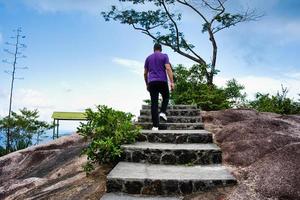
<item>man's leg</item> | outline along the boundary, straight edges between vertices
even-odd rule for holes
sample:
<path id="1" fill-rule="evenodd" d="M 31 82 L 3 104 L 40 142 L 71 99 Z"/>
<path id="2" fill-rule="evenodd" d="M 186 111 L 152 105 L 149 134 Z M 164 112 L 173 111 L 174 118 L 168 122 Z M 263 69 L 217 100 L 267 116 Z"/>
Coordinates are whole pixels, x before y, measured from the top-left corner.
<path id="1" fill-rule="evenodd" d="M 149 90 L 151 98 L 151 113 L 152 117 L 153 127 L 159 127 L 159 123 L 158 108 L 158 104 L 159 90 L 157 88 L 157 84 L 153 83 L 151 84 L 150 82 L 149 86 Z"/>
<path id="2" fill-rule="evenodd" d="M 161 93 L 163 101 L 162 99 L 162 102 L 160 112 L 167 114 L 166 113 L 167 108 L 169 101 L 169 92 L 168 83 L 166 82 L 162 82 L 160 85 L 160 90 L 159 92 Z"/>

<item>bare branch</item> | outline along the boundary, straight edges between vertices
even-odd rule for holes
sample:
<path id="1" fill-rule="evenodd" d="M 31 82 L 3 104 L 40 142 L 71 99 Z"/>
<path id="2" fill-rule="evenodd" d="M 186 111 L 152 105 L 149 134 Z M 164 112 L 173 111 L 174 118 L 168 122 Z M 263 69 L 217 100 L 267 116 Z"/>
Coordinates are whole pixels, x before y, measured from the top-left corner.
<path id="1" fill-rule="evenodd" d="M 19 69 L 26 70 L 30 68 L 26 67 L 16 67 L 16 69 Z"/>
<path id="2" fill-rule="evenodd" d="M 179 43 L 180 45 L 179 36 L 179 30 L 176 22 L 175 21 L 172 17 L 167 8 L 164 2 L 164 0 L 160 1 L 160 2 L 163 6 L 164 9 L 167 14 L 167 15 L 172 22 L 175 28 L 176 32 L 177 49 L 180 50 L 180 46 Z"/>
<path id="3" fill-rule="evenodd" d="M 134 23 L 131 24 L 135 30 L 138 30 L 142 32 L 147 32 L 149 30 L 137 27 L 136 26 Z"/>
<path id="4" fill-rule="evenodd" d="M 193 6 L 187 2 L 185 1 L 187 0 L 177 0 L 177 2 L 181 3 L 183 5 L 187 6 L 197 13 L 207 24 L 208 22 L 208 21 L 204 15 L 198 10 Z"/>
<path id="5" fill-rule="evenodd" d="M 8 50 L 9 49 L 4 49 L 4 53 L 5 52 L 9 54 L 14 55 L 15 53 Z"/>
<path id="6" fill-rule="evenodd" d="M 152 38 L 153 40 L 158 41 L 163 45 L 169 47 L 175 51 L 176 52 L 198 63 L 206 64 L 205 63 L 205 61 L 200 57 L 201 58 L 197 58 L 191 55 L 186 53 L 175 47 L 171 44 L 165 41 L 166 42 L 162 41 L 159 41 L 159 38 L 155 37 L 149 30 L 142 28 L 138 27 L 137 28 L 135 24 L 131 24 L 135 30 L 139 30 L 140 31 L 144 34 Z"/>
<path id="7" fill-rule="evenodd" d="M 217 10 L 220 12 L 216 13 L 218 14 L 214 16 L 211 21 L 210 24 L 213 24 L 214 21 L 225 12 L 225 10 L 224 3 L 227 1 L 220 2 L 222 1 L 218 0 L 219 3 L 219 7 L 222 9 Z"/>
<path id="8" fill-rule="evenodd" d="M 6 59 L 3 59 L 2 62 L 8 64 L 12 65 L 14 62 L 11 62 Z"/>
<path id="9" fill-rule="evenodd" d="M 222 0 L 218 0 L 218 2 L 220 6 L 221 10 L 219 11 L 225 11 L 225 9 L 224 5 L 226 1 L 227 0 L 220 1 Z"/>
<path id="10" fill-rule="evenodd" d="M 7 70 L 5 70 L 4 73 L 11 75 L 12 75 L 12 72 Z"/>
<path id="11" fill-rule="evenodd" d="M 153 2 L 155 6 L 160 7 L 154 11 L 149 10 L 141 12 L 133 10 L 126 10 L 121 12 L 116 9 L 116 6 L 112 6 L 112 10 L 107 13 L 103 12 L 102 14 L 107 22 L 112 19 L 121 23 L 131 25 L 134 29 L 139 31 L 165 46 L 169 47 L 176 52 L 200 64 L 206 64 L 206 62 L 194 48 L 194 46 L 185 40 L 183 32 L 181 32 L 179 24 L 180 18 L 177 19 L 176 13 L 172 12 L 169 5 L 175 5 L 179 4 L 200 16 L 200 25 L 203 33 L 207 32 L 212 46 L 212 57 L 209 66 L 206 70 L 206 76 L 209 84 L 213 84 L 213 77 L 216 73 L 215 69 L 216 65 L 218 50 L 217 42 L 215 36 L 216 33 L 226 28 L 228 28 L 242 22 L 258 20 L 263 15 L 257 15 L 255 11 L 249 11 L 237 13 L 235 14 L 227 11 L 225 4 L 227 0 L 152 0 L 148 2 Z M 145 0 L 119 0 L 123 2 L 130 2 L 134 4 L 143 4 Z M 167 31 L 167 33 L 155 32 L 156 27 Z"/>
<path id="12" fill-rule="evenodd" d="M 214 7 L 209 3 L 205 0 L 202 0 L 202 1 L 205 5 L 206 6 L 212 10 L 217 11 L 222 11 L 222 7 L 221 9 L 222 6 Z M 219 0 L 218 2 L 221 4 Z M 226 1 L 221 2 L 223 3 Z"/>
<path id="13" fill-rule="evenodd" d="M 188 50 L 192 52 L 201 62 L 202 63 L 206 63 L 194 50 L 190 47 L 184 38 L 182 38 L 182 40 L 186 45 Z"/>

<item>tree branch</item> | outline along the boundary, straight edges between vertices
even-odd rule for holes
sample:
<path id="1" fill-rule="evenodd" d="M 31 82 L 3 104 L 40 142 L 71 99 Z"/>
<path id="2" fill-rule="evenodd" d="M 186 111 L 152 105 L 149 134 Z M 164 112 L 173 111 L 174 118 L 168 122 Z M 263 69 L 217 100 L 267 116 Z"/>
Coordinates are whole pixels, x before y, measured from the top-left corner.
<path id="1" fill-rule="evenodd" d="M 171 44 L 166 42 L 160 41 L 161 44 L 165 46 L 167 46 L 174 50 L 176 52 L 194 61 L 198 63 L 205 64 L 207 63 L 202 59 L 200 58 L 201 59 L 196 58 L 193 56 L 191 56 L 191 55 L 181 51 L 179 48 L 179 50 Z M 158 41 L 160 40 L 152 34 L 149 30 L 142 28 L 138 27 L 137 28 L 135 24 L 131 24 L 135 30 L 139 30 L 140 31 L 144 34 L 152 38 L 153 40 Z"/>
<path id="2" fill-rule="evenodd" d="M 237 21 L 231 23 L 230 26 L 223 25 L 224 26 L 218 26 L 212 29 L 213 33 L 214 34 L 226 28 L 229 28 L 231 26 L 234 26 L 239 23 L 249 21 L 256 21 L 265 15 L 261 14 L 262 15 L 257 15 L 255 10 L 252 10 L 250 13 L 248 8 L 247 11 L 242 15 L 241 16 L 239 20 L 235 20 Z"/>
<path id="3" fill-rule="evenodd" d="M 217 11 L 221 11 L 220 6 L 216 7 L 214 7 L 205 0 L 202 0 L 203 3 L 212 10 Z"/>
<path id="4" fill-rule="evenodd" d="M 187 56 L 191 56 L 190 55 L 185 53 L 182 51 L 181 50 L 179 45 L 180 43 L 179 38 L 180 40 L 179 35 L 179 31 L 178 26 L 174 19 L 173 19 L 166 6 L 164 2 L 164 0 L 160 1 L 163 6 L 165 11 L 167 14 L 169 18 L 172 22 L 174 25 L 176 32 L 177 49 L 177 52 L 183 55 L 184 53 L 186 57 Z M 191 51 L 200 61 L 201 63 L 205 63 L 205 61 L 194 51 L 192 49 L 187 43 L 182 36 L 182 40 L 186 45 L 187 49 Z M 185 1 L 185 4 L 186 2 L 189 6 L 189 4 Z M 177 0 L 179 1 L 181 0 Z"/>
<path id="5" fill-rule="evenodd" d="M 201 60 L 202 63 L 207 63 L 204 61 L 205 60 L 201 58 L 188 44 L 184 38 L 182 38 L 183 41 L 186 45 L 188 50 L 192 52 L 199 60 Z"/>
<path id="6" fill-rule="evenodd" d="M 204 15 L 198 10 L 193 6 L 190 4 L 185 1 L 187 0 L 177 0 L 177 2 L 179 2 L 181 4 L 189 7 L 194 11 L 207 23 L 208 23 L 208 21 Z"/>
<path id="7" fill-rule="evenodd" d="M 218 14 L 213 17 L 210 23 L 212 25 L 215 20 L 225 12 L 225 7 L 224 6 L 225 0 L 223 3 L 219 0 L 218 1 L 220 5 L 219 7 L 222 8 L 217 11 L 219 11 Z"/>
<path id="8" fill-rule="evenodd" d="M 164 0 L 160 1 L 161 5 L 162 4 L 165 11 L 167 15 L 172 22 L 174 26 L 176 31 L 176 35 L 177 47 L 178 51 L 180 50 L 180 46 L 179 43 L 180 45 L 179 36 L 179 30 L 177 24 L 172 17 L 167 8 L 164 2 Z"/>

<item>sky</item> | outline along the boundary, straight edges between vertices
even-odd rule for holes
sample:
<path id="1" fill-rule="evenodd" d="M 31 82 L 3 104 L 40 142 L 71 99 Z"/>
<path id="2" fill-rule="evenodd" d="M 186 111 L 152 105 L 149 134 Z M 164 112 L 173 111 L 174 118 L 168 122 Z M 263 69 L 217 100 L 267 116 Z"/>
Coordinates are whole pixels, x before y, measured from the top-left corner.
<path id="1" fill-rule="evenodd" d="M 14 35 L 13 29 L 21 27 L 26 38 L 21 40 L 29 47 L 23 52 L 28 58 L 19 60 L 18 67 L 28 67 L 28 70 L 17 70 L 17 76 L 24 80 L 16 80 L 13 96 L 13 111 L 25 107 L 32 109 L 38 109 L 42 120 L 51 121 L 51 115 L 53 111 L 83 111 L 87 108 L 92 108 L 96 105 L 102 104 L 137 115 L 144 99 L 150 98 L 143 80 L 143 67 L 145 58 L 152 53 L 153 41 L 146 36 L 134 30 L 129 26 L 113 22 L 105 22 L 100 13 L 108 10 L 113 3 L 122 8 L 131 8 L 131 6 L 122 4 L 115 0 L 0 0 L 0 60 L 10 59 L 9 55 L 1 50 L 9 48 L 4 42 L 14 42 L 10 37 Z M 219 55 L 216 67 L 221 71 L 215 78 L 215 83 L 220 86 L 224 86 L 227 80 L 234 78 L 244 85 L 249 99 L 253 98 L 256 92 L 275 94 L 280 89 L 282 84 L 289 89 L 289 97 L 297 99 L 300 91 L 300 1 L 296 0 L 227 0 L 227 8 L 234 12 L 250 7 L 265 15 L 260 20 L 241 24 L 217 33 L 216 38 L 218 43 Z M 211 46 L 206 35 L 201 33 L 201 24 L 198 17 L 180 6 L 172 9 L 183 13 L 183 20 L 180 24 L 180 28 L 185 32 L 186 38 L 196 46 L 196 50 L 208 61 L 211 55 Z M 10 81 L 11 77 L 3 71 L 12 69 L 9 65 L 0 62 L 0 116 L 5 116 L 8 112 Z M 164 48 L 164 52 L 168 54 L 172 65 L 182 64 L 190 68 L 193 62 L 175 53 L 168 48 Z M 76 130 L 77 123 L 62 123 L 62 129 Z M 148 5 L 143 5 L 143 9 L 153 9 Z"/>

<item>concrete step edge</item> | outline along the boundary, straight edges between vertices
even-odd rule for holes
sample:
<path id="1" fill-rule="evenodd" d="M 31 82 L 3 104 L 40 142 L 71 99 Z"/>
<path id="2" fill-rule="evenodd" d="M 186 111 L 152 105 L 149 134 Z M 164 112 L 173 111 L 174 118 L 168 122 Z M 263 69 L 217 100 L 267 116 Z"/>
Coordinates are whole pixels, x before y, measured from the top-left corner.
<path id="1" fill-rule="evenodd" d="M 203 129 L 204 130 L 186 130 L 182 129 L 184 130 L 160 130 L 156 131 L 148 130 L 141 130 L 141 133 L 144 134 L 151 134 L 155 133 L 162 134 L 212 134 L 212 133 L 208 131 Z"/>
<path id="2" fill-rule="evenodd" d="M 167 115 L 168 120 L 169 118 L 178 119 L 201 119 L 201 117 L 199 116 L 183 116 L 173 115 L 175 116 L 169 115 L 169 116 Z M 151 119 L 151 116 L 147 115 L 141 115 L 137 118 L 147 119 Z"/>
<path id="3" fill-rule="evenodd" d="M 168 105 L 168 109 L 173 108 L 179 108 L 180 109 L 185 108 L 189 108 L 198 109 L 197 105 Z M 142 109 L 147 109 L 151 108 L 151 105 L 142 105 Z M 159 109 L 161 106 L 162 105 L 159 105 Z"/>
<path id="4" fill-rule="evenodd" d="M 158 180 L 204 180 L 208 181 L 213 180 L 236 180 L 223 165 L 219 164 L 205 165 L 206 166 L 201 165 L 191 166 L 175 165 L 177 166 L 171 165 L 149 164 L 138 163 L 124 162 L 119 162 L 115 168 L 108 174 L 107 179 L 116 179 L 139 180 L 149 179 Z"/>
<path id="5" fill-rule="evenodd" d="M 203 125 L 204 123 L 203 122 L 189 123 L 179 123 L 181 122 L 176 123 L 164 122 L 160 122 L 160 124 L 173 125 Z M 144 124 L 145 125 L 152 124 L 152 122 L 135 122 L 135 124 L 139 124 L 143 125 Z"/>
<path id="6" fill-rule="evenodd" d="M 167 109 L 167 113 L 169 111 L 175 111 L 173 112 L 179 111 L 177 112 L 182 111 L 196 111 L 201 112 L 201 110 L 199 109 Z M 142 109 L 139 111 L 151 111 L 151 109 Z"/>
<path id="7" fill-rule="evenodd" d="M 175 196 L 172 197 L 168 196 L 155 196 L 137 195 L 133 195 L 122 193 L 107 193 L 102 196 L 101 200 L 183 200 L 183 197 L 179 197 Z"/>
<path id="8" fill-rule="evenodd" d="M 125 149 L 132 150 L 138 149 L 137 150 L 141 149 L 146 150 L 144 149 L 155 150 L 168 150 L 170 151 L 183 150 L 200 151 L 198 150 L 207 151 L 213 150 L 217 151 L 221 151 L 220 147 L 213 143 L 204 144 L 198 143 L 189 143 L 181 144 L 163 143 L 159 143 L 141 142 L 137 142 L 134 144 L 129 144 L 120 146 Z"/>

